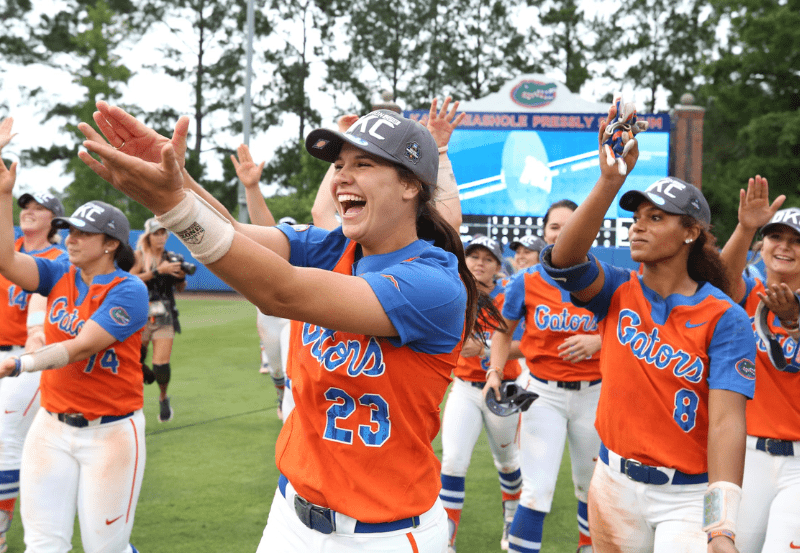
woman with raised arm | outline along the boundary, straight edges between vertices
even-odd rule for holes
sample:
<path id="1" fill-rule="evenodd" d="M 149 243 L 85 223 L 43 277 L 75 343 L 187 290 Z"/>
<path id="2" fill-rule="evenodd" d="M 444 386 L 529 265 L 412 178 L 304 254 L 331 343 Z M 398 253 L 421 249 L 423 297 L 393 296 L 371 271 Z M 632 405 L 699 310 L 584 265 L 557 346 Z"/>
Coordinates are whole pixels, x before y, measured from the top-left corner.
<path id="1" fill-rule="evenodd" d="M 304 322 L 293 369 L 295 409 L 284 425 L 276 447 L 276 459 L 281 475 L 259 551 L 319 551 L 331 546 L 340 551 L 363 552 L 365 545 L 385 552 L 416 551 L 442 553 L 447 543 L 447 517 L 439 498 L 439 464 L 431 444 L 440 427 L 439 410 L 465 335 L 469 335 L 475 312 L 476 285 L 465 264 L 460 238 L 432 206 L 438 169 L 438 148 L 429 130 L 390 111 L 375 111 L 363 117 L 344 134 L 322 128 L 309 134 L 305 144 L 311 155 L 336 164 L 331 190 L 344 224 L 334 231 L 285 225 L 276 228 L 233 225 L 202 199 L 184 188 L 184 175 L 178 161 L 185 148 L 186 118 L 179 121 L 172 142 L 154 133 L 120 109 L 101 104 L 95 119 L 115 149 L 85 123 L 86 148 L 100 156 L 102 164 L 83 151 L 80 157 L 103 178 L 150 209 L 189 247 L 195 257 L 266 313 Z"/>
<path id="2" fill-rule="evenodd" d="M 555 245 L 542 251 L 542 263 L 555 282 L 602 321 L 601 371 L 603 382 L 595 423 L 602 442 L 589 493 L 589 523 L 595 552 L 621 552 L 691 553 L 733 551 L 744 461 L 745 403 L 753 394 L 755 345 L 748 315 L 725 294 L 729 291 L 724 267 L 709 231 L 711 212 L 698 188 L 670 176 L 653 183 L 644 191 L 629 191 L 620 198 L 619 206 L 635 213 L 629 233 L 632 260 L 643 264 L 642 275 L 601 262 L 588 253 L 607 211 L 624 182 L 616 163 L 609 165 L 601 149 L 601 175 L 596 185 L 568 222 Z M 630 175 L 639 154 L 635 145 L 623 156 Z M 614 106 L 600 128 L 601 141 L 608 121 L 616 115 Z"/>
<path id="3" fill-rule="evenodd" d="M 503 315 L 507 330 L 498 330 L 493 334 L 491 358 L 486 376 L 487 388 L 496 388 L 501 378 L 507 378 L 507 362 L 515 329 L 525 327 L 519 345 L 529 371 L 524 380 L 526 389 L 540 396 L 521 417 L 520 448 L 520 464 L 522 471 L 522 491 L 513 520 L 508 529 L 507 541 L 511 550 L 526 553 L 539 553 L 543 539 L 544 520 L 552 505 L 565 445 L 568 440 L 574 492 L 577 499 L 578 553 L 591 551 L 591 536 L 587 521 L 587 495 L 599 444 L 599 440 L 594 423 L 601 382 L 597 352 L 601 346 L 596 317 L 585 309 L 573 305 L 538 263 L 518 273 L 507 284 Z M 544 241 L 549 244 L 555 243 L 566 223 L 573 215 L 578 205 L 566 199 L 552 203 L 543 217 Z"/>
<path id="4" fill-rule="evenodd" d="M 746 190 L 740 191 L 739 223 L 722 251 L 734 286 L 731 295 L 751 316 L 757 343 L 755 396 L 747 405 L 747 446 L 739 529 L 737 542 L 742 552 L 776 553 L 800 548 L 800 401 L 800 356 L 798 350 L 800 339 L 800 306 L 796 295 L 800 292 L 800 208 L 778 210 L 786 199 L 782 195 L 769 204 L 767 179 L 757 176 L 750 179 Z M 742 272 L 746 265 L 750 245 L 759 229 L 763 240 L 760 250 L 764 263 L 766 278 L 752 277 Z"/>
<path id="5" fill-rule="evenodd" d="M 70 229 L 65 242 L 68 256 L 52 260 L 14 250 L 11 201 L 17 163 L 12 164 L 10 171 L 0 162 L 0 274 L 20 288 L 48 297 L 44 328 L 47 346 L 0 361 L 0 378 L 42 371 L 40 381 L 41 403 L 23 446 L 20 479 L 21 514 L 27 551 L 69 551 L 77 512 L 80 523 L 83 547 L 86 552 L 136 553 L 129 542 L 144 471 L 145 457 L 142 372 L 140 362 L 141 331 L 147 318 L 147 289 L 142 281 L 126 272 L 133 265 L 133 252 L 128 244 L 129 222 L 117 208 L 100 201 L 84 203 L 69 217 L 54 217 L 52 227 Z"/>

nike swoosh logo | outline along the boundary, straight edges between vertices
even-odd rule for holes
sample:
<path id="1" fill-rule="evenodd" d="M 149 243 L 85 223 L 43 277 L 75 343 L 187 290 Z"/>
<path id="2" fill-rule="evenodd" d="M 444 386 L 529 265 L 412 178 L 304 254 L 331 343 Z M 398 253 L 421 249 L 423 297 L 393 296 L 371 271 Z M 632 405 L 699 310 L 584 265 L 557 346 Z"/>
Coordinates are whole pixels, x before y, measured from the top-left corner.
<path id="1" fill-rule="evenodd" d="M 795 545 L 794 542 L 790 542 L 790 548 L 793 549 L 800 549 L 800 545 Z"/>
<path id="2" fill-rule="evenodd" d="M 509 446 L 513 443 L 513 441 L 505 444 L 500 444 L 501 449 L 502 448 L 505 448 Z"/>
<path id="3" fill-rule="evenodd" d="M 111 525 L 122 517 L 122 515 L 119 516 L 111 520 L 106 519 L 106 525 Z"/>
<path id="4" fill-rule="evenodd" d="M 16 412 L 17 411 L 13 411 L 5 410 L 5 414 L 11 414 Z"/>
<path id="5" fill-rule="evenodd" d="M 550 277 L 553 279 L 551 280 L 560 281 L 566 282 L 567 280 L 567 278 L 565 277 Z"/>
<path id="6" fill-rule="evenodd" d="M 692 324 L 691 321 L 687 321 L 685 324 L 686 328 L 696 328 L 701 326 L 705 324 L 706 322 L 704 321 L 700 323 L 696 324 Z"/>

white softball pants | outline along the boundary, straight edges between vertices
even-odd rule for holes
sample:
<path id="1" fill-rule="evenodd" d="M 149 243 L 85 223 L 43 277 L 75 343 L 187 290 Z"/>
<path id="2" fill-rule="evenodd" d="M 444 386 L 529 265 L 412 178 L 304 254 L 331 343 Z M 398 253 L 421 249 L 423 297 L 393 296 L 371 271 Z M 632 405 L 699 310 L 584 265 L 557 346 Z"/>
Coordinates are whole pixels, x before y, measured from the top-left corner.
<path id="1" fill-rule="evenodd" d="M 530 377 L 525 388 L 540 395 L 522 416 L 522 430 L 520 440 L 520 458 L 523 480 L 520 504 L 535 511 L 550 512 L 566 440 L 569 440 L 569 446 L 575 495 L 581 502 L 587 502 L 589 486 L 600 446 L 600 439 L 594 426 L 596 410 L 602 384 L 589 385 L 584 381 L 580 390 L 565 390 L 552 381 L 546 384 Z"/>
<path id="2" fill-rule="evenodd" d="M 128 553 L 132 552 L 129 542 L 145 466 L 145 419 L 141 409 L 128 418 L 96 426 L 77 428 L 63 423 L 43 409 L 39 409 L 23 448 L 21 476 L 21 512 L 27 553 L 64 553 L 70 551 L 76 512 L 79 518 L 83 547 L 86 553 Z"/>

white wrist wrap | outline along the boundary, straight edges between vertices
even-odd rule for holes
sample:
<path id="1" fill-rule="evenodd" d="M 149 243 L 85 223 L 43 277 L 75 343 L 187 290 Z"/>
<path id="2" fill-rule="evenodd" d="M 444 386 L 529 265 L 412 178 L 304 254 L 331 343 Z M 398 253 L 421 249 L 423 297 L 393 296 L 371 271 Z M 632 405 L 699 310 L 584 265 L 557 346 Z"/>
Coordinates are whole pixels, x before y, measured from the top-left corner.
<path id="1" fill-rule="evenodd" d="M 204 264 L 216 262 L 227 253 L 231 246 L 235 234 L 235 230 L 229 221 L 198 195 L 191 191 L 186 191 L 186 197 L 171 210 L 157 217 L 158 221 L 165 227 L 176 235 L 189 250 L 197 261 Z"/>
<path id="2" fill-rule="evenodd" d="M 34 352 L 20 355 L 21 371 L 26 372 L 35 372 L 63 367 L 69 363 L 69 354 L 66 347 L 63 343 L 56 343 L 45 346 Z"/>
<path id="3" fill-rule="evenodd" d="M 703 531 L 708 532 L 714 530 L 725 530 L 735 534 L 742 491 L 741 487 L 733 483 L 722 481 L 718 481 L 709 485 L 708 489 L 704 496 L 703 523 Z"/>
<path id="4" fill-rule="evenodd" d="M 27 317 L 27 326 L 28 328 L 36 326 L 43 325 L 45 317 L 45 311 L 37 311 L 33 312 L 29 311 Z"/>
<path id="5" fill-rule="evenodd" d="M 458 198 L 458 189 L 450 159 L 446 156 L 440 156 L 437 178 L 437 185 L 435 197 L 435 201 L 441 201 Z"/>

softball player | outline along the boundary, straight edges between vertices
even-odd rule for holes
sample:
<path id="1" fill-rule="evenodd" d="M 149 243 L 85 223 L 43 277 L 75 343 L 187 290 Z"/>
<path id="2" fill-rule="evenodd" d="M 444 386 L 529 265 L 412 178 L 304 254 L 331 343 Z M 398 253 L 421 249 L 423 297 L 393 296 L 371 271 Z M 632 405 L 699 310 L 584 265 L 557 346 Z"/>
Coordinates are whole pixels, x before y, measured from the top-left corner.
<path id="1" fill-rule="evenodd" d="M 47 346 L 0 363 L 0 377 L 44 370 L 40 383 L 42 408 L 37 412 L 23 447 L 21 475 L 21 511 L 27 552 L 65 552 L 70 550 L 76 510 L 79 518 L 84 551 L 130 553 L 136 551 L 129 541 L 145 463 L 142 371 L 139 363 L 142 328 L 147 318 L 147 291 L 142 281 L 117 267 L 114 260 L 134 258 L 127 243 L 129 230 L 128 221 L 118 209 L 103 202 L 89 202 L 79 207 L 71 217 L 56 217 L 51 224 L 58 228 L 68 227 L 71 231 L 65 242 L 70 259 L 51 260 L 14 252 L 10 202 L 17 163 L 9 171 L 0 163 L 0 274 L 22 288 L 48 297 L 44 329 Z"/>
<path id="2" fill-rule="evenodd" d="M 533 266 L 539 263 L 539 254 L 546 244 L 542 239 L 537 236 L 528 234 L 513 241 L 509 244 L 510 249 L 516 253 L 513 260 L 517 272 Z"/>
<path id="3" fill-rule="evenodd" d="M 442 423 L 442 460 L 440 497 L 447 512 L 450 532 L 449 551 L 454 552 L 456 536 L 465 498 L 465 481 L 473 450 L 483 426 L 485 430 L 499 477 L 503 503 L 504 531 L 501 546 L 507 550 L 508 531 L 519 501 L 522 482 L 519 463 L 518 444 L 519 417 L 501 417 L 490 412 L 481 391 L 485 385 L 489 359 L 483 341 L 489 342 L 495 326 L 488 321 L 481 321 L 480 314 L 477 331 L 484 333 L 484 341 L 471 337 L 465 342 L 454 373 L 455 378 L 447 400 Z M 502 309 L 504 284 L 496 278 L 502 266 L 502 250 L 498 241 L 482 235 L 476 235 L 465 250 L 467 266 L 478 284 L 478 290 L 489 295 L 498 309 Z M 512 380 L 519 376 L 521 369 L 517 361 L 510 360 L 505 367 L 504 378 Z M 516 339 L 517 352 L 519 335 Z"/>
<path id="4" fill-rule="evenodd" d="M 591 540 L 587 517 L 587 495 L 596 456 L 600 444 L 594 422 L 601 381 L 598 358 L 594 355 L 600 348 L 596 317 L 586 310 L 572 305 L 568 297 L 544 271 L 539 264 L 516 274 L 507 286 L 503 314 L 508 330 L 494 332 L 490 368 L 486 389 L 498 386 L 505 371 L 495 367 L 503 367 L 507 360 L 513 332 L 524 322 L 524 332 L 519 345 L 530 371 L 524 387 L 540 395 L 538 399 L 522 416 L 520 455 L 523 479 L 520 503 L 510 529 L 509 550 L 536 553 L 541 549 L 544 520 L 551 507 L 565 443 L 569 439 L 574 491 L 577 498 L 578 551 L 591 550 Z M 554 243 L 560 232 L 577 207 L 573 201 L 563 200 L 550 205 L 544 219 L 544 235 L 546 243 Z"/>
<path id="5" fill-rule="evenodd" d="M 131 274 L 140 278 L 147 286 L 149 297 L 149 317 L 142 336 L 142 355 L 140 360 L 144 362 L 149 342 L 153 343 L 152 363 L 155 380 L 159 386 L 159 422 L 170 422 L 174 415 L 167 392 L 168 386 L 171 379 L 171 366 L 170 361 L 175 333 L 180 333 L 180 327 L 174 294 L 175 290 L 182 291 L 186 288 L 186 273 L 182 270 L 180 261 L 172 261 L 165 247 L 169 232 L 154 218 L 145 221 L 144 231 L 138 239 L 135 261 Z"/>
<path id="6" fill-rule="evenodd" d="M 344 134 L 326 129 L 314 130 L 305 141 L 309 153 L 336 166 L 331 188 L 344 223 L 332 232 L 310 227 L 234 225 L 193 192 L 186 192 L 182 186 L 196 187 L 179 168 L 174 148 L 183 151 L 188 118 L 179 120 L 172 144 L 119 109 L 100 104 L 95 118 L 115 149 L 85 123 L 86 148 L 100 156 L 102 163 L 83 151 L 80 158 L 101 176 L 159 215 L 159 219 L 188 245 L 194 256 L 267 313 L 303 322 L 293 368 L 293 394 L 297 407 L 287 419 L 276 445 L 276 459 L 281 475 L 259 551 L 415 551 L 443 553 L 447 542 L 447 516 L 438 498 L 440 466 L 431 444 L 439 429 L 439 410 L 465 335 L 470 335 L 477 297 L 474 280 L 465 266 L 460 238 L 433 206 L 439 155 L 433 136 L 420 124 L 388 111 L 375 111 L 363 117 Z M 160 153 L 161 163 L 148 162 L 123 153 L 127 149 L 151 160 Z M 123 147 L 129 142 L 152 144 L 151 151 Z"/>
<path id="7" fill-rule="evenodd" d="M 601 371 L 604 378 L 595 423 L 602 442 L 589 493 L 589 522 L 595 552 L 640 552 L 671 553 L 732 552 L 744 460 L 746 399 L 753 396 L 755 343 L 748 315 L 727 296 L 724 268 L 709 230 L 710 210 L 700 190 L 671 176 L 656 182 L 643 191 L 629 191 L 620 198 L 620 207 L 634 212 L 634 222 L 629 232 L 632 260 L 643 264 L 642 275 L 600 262 L 588 253 L 608 209 L 625 180 L 615 165 L 609 165 L 601 154 L 601 178 L 562 231 L 556 244 L 542 251 L 542 264 L 551 278 L 602 321 Z M 625 157 L 629 175 L 639 154 L 635 145 Z M 600 124 L 601 138 L 607 124 Z M 616 115 L 612 107 L 608 121 Z"/>
<path id="8" fill-rule="evenodd" d="M 6 551 L 5 534 L 10 525 L 19 491 L 19 476 L 23 443 L 28 430 L 39 407 L 39 373 L 27 373 L 0 383 L 0 406 L 3 410 L 0 414 L 0 552 Z M 0 290 L 7 301 L 0 303 L 0 361 L 12 357 L 17 357 L 26 351 L 33 351 L 44 345 L 43 331 L 45 300 L 41 296 L 25 291 L 0 275 Z M 20 207 L 20 228 L 23 234 L 14 244 L 14 251 L 34 256 L 55 259 L 66 254 L 56 246 L 59 240 L 56 229 L 51 228 L 52 218 L 63 215 L 63 207 L 58 198 L 46 193 L 22 194 L 17 202 Z"/>
<path id="9" fill-rule="evenodd" d="M 755 396 L 747 405 L 747 441 L 739 530 L 736 536 L 736 544 L 743 553 L 778 553 L 800 548 L 800 407 L 797 400 L 800 395 L 800 374 L 789 372 L 781 365 L 776 366 L 770 358 L 771 345 L 756 334 L 757 347 Z M 798 302 L 794 292 L 800 290 L 800 209 L 792 208 L 777 211 L 785 199 L 782 195 L 769 204 L 767 180 L 757 176 L 740 195 L 739 223 L 724 249 L 722 254 L 734 284 L 732 298 L 743 306 L 753 320 L 754 329 L 760 322 L 756 315 L 756 307 L 762 299 L 770 311 L 767 318 L 768 332 L 775 336 L 780 353 L 790 363 L 798 364 L 798 341 L 800 334 Z M 765 280 L 740 275 L 747 262 L 748 248 L 759 228 L 763 237 L 762 253 L 766 274 Z"/>

